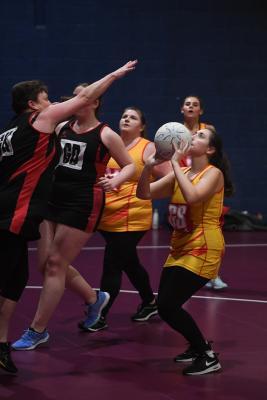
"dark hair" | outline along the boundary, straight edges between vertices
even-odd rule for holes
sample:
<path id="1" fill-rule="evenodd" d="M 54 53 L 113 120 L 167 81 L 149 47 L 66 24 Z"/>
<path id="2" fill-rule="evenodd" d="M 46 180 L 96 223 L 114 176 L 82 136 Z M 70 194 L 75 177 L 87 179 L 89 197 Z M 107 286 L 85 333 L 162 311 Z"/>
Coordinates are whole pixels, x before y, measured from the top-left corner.
<path id="1" fill-rule="evenodd" d="M 124 109 L 122 115 L 123 115 L 126 110 L 132 110 L 136 111 L 140 118 L 141 122 L 143 126 L 143 130 L 141 132 L 141 137 L 147 138 L 147 132 L 146 119 L 144 114 L 142 110 L 135 106 L 129 106 Z"/>
<path id="2" fill-rule="evenodd" d="M 227 157 L 223 151 L 223 145 L 222 141 L 220 137 L 213 126 L 207 125 L 206 127 L 211 133 L 209 141 L 209 145 L 215 149 L 216 151 L 209 156 L 209 163 L 215 166 L 220 169 L 223 174 L 224 178 L 224 191 L 226 197 L 233 195 L 234 191 L 234 187 L 230 175 L 230 165 L 229 161 Z"/>
<path id="3" fill-rule="evenodd" d="M 102 98 L 101 96 L 98 98 L 96 99 L 100 102 L 99 103 L 96 109 L 95 108 L 95 113 L 96 117 L 98 117 L 100 110 L 100 108 L 102 104 Z M 80 86 L 86 88 L 84 87 L 88 87 L 90 84 L 88 82 L 84 82 L 82 83 L 78 83 L 75 87 L 74 89 Z"/>
<path id="4" fill-rule="evenodd" d="M 38 80 L 32 80 L 30 81 L 26 81 L 20 82 L 14 85 L 12 89 L 12 108 L 16 114 L 20 114 L 29 108 L 28 102 L 29 100 L 36 101 L 39 93 L 44 92 L 48 93 L 48 89 L 46 85 L 42 81 Z"/>
<path id="5" fill-rule="evenodd" d="M 205 111 L 204 110 L 204 105 L 203 101 L 201 97 L 195 94 L 190 94 L 186 96 L 185 96 L 182 101 L 181 104 L 181 108 L 184 104 L 186 99 L 190 97 L 194 97 L 198 99 L 200 106 L 201 110 Z"/>

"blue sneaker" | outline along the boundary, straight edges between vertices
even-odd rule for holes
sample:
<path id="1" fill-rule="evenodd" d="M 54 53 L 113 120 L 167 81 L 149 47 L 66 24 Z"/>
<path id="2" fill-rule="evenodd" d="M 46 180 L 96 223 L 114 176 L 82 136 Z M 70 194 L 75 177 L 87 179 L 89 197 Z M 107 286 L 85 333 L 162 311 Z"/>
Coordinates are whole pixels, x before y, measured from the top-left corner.
<path id="1" fill-rule="evenodd" d="M 78 327 L 83 330 L 88 330 L 98 322 L 101 316 L 101 313 L 103 309 L 108 303 L 110 297 L 109 293 L 101 291 L 99 291 L 97 297 L 97 299 L 96 303 L 87 305 L 86 316 L 85 320 L 79 322 Z"/>
<path id="2" fill-rule="evenodd" d="M 32 350 L 42 343 L 43 343 L 47 342 L 49 338 L 49 334 L 46 329 L 43 333 L 38 333 L 32 330 L 28 329 L 27 329 L 21 337 L 20 339 L 15 342 L 11 345 L 12 349 L 17 350 Z"/>

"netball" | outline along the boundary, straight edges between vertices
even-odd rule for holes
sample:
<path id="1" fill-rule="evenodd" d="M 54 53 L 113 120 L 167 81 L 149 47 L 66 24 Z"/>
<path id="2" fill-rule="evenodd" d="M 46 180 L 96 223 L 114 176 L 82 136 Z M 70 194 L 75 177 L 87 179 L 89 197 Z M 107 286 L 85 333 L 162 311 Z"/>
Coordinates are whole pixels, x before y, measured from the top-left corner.
<path id="1" fill-rule="evenodd" d="M 157 131 L 154 138 L 154 141 L 156 149 L 156 153 L 159 158 L 166 160 L 170 160 L 174 152 L 173 145 L 172 146 L 173 141 L 179 146 L 181 140 L 190 144 L 192 137 L 190 132 L 183 124 L 176 122 L 168 122 L 161 126 Z"/>

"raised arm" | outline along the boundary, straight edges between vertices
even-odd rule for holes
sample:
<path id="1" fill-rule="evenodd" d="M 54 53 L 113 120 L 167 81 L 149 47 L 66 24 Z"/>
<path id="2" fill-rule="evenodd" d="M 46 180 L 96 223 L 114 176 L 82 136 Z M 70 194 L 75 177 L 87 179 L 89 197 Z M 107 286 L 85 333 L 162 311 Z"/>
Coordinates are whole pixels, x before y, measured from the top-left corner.
<path id="1" fill-rule="evenodd" d="M 222 172 L 218 169 L 214 167 L 209 169 L 203 176 L 198 183 L 192 185 L 192 183 L 187 175 L 185 175 L 179 164 L 180 159 L 183 157 L 185 152 L 186 152 L 186 148 L 178 148 L 174 143 L 175 152 L 171 160 L 175 177 L 181 190 L 185 200 L 189 204 L 205 201 L 215 193 L 222 189 L 224 182 L 223 176 Z"/>
<path id="2" fill-rule="evenodd" d="M 84 88 L 78 95 L 62 103 L 52 104 L 40 113 L 33 125 L 36 129 L 48 133 L 52 133 L 57 124 L 67 119 L 72 115 L 85 106 L 102 95 L 114 81 L 122 77 L 126 74 L 134 70 L 138 60 L 133 61 L 130 61 L 118 69 L 107 75 L 101 79 Z"/>
<path id="3" fill-rule="evenodd" d="M 171 196 L 173 192 L 174 182 L 174 174 L 172 171 L 165 176 L 158 180 L 154 182 L 150 183 L 150 180 L 153 169 L 156 165 L 159 165 L 162 161 L 155 159 L 154 155 L 150 155 L 147 159 L 141 175 L 138 182 L 136 194 L 138 198 L 145 199 L 159 199 Z"/>
<path id="4" fill-rule="evenodd" d="M 156 179 L 160 178 L 166 175 L 170 172 L 172 171 L 171 161 L 164 161 L 164 162 L 154 165 L 154 166 L 152 170 L 152 176 Z M 146 162 L 146 161 L 149 157 L 150 156 L 156 153 L 155 144 L 152 142 L 150 142 L 146 147 L 143 154 L 143 161 Z"/>

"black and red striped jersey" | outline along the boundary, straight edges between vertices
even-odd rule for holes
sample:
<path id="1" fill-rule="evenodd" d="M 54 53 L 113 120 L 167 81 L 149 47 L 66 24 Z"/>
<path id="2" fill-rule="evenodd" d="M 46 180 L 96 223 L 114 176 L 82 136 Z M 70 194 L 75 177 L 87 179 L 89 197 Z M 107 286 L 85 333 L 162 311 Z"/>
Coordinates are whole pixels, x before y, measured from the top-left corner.
<path id="1" fill-rule="evenodd" d="M 75 211 L 87 213 L 89 207 L 91 207 L 93 188 L 98 181 L 100 177 L 104 176 L 107 163 L 110 157 L 109 151 L 101 140 L 101 132 L 106 126 L 103 122 L 86 132 L 78 134 L 72 129 L 73 121 L 67 123 L 60 131 L 59 136 L 61 147 L 61 156 L 57 167 L 55 170 L 50 203 L 59 208 L 68 208 L 73 212 Z"/>
<path id="2" fill-rule="evenodd" d="M 8 125 L 5 130 L 0 132 L 0 229 L 8 230 L 16 234 L 20 234 L 30 240 L 39 239 L 39 224 L 42 220 L 50 192 L 52 176 L 55 167 L 58 161 L 58 155 L 56 149 L 56 144 L 57 138 L 55 133 L 49 134 L 40 132 L 33 128 L 32 124 L 39 114 L 33 113 L 24 113 L 13 118 Z"/>

